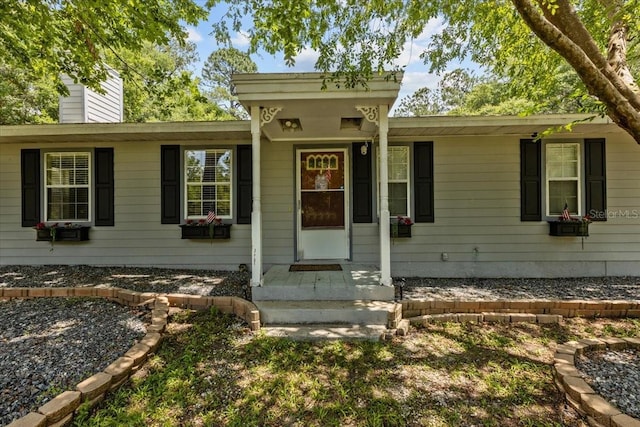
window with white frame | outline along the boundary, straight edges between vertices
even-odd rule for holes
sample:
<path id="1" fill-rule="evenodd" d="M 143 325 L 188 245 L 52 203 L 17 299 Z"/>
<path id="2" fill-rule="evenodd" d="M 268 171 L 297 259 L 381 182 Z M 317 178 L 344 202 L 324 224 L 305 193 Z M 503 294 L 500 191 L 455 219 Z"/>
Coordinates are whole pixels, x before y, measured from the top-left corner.
<path id="1" fill-rule="evenodd" d="M 88 152 L 47 152 L 45 156 L 45 201 L 46 211 L 45 215 L 46 221 L 90 221 L 91 180 L 90 160 L 91 154 Z"/>
<path id="2" fill-rule="evenodd" d="M 566 205 L 571 215 L 581 215 L 581 149 L 579 143 L 547 143 L 545 146 L 546 180 L 546 212 L 547 216 L 556 216 L 561 215 L 564 208 Z"/>
<path id="3" fill-rule="evenodd" d="M 186 203 L 185 210 L 187 219 L 200 219 L 206 217 L 209 211 L 213 211 L 219 218 L 232 218 L 232 149 L 204 149 L 202 150 L 185 150 L 185 187 Z"/>
<path id="4" fill-rule="evenodd" d="M 409 156 L 409 146 L 388 146 L 388 183 L 389 209 L 391 217 L 398 216 L 409 216 L 410 207 Z"/>

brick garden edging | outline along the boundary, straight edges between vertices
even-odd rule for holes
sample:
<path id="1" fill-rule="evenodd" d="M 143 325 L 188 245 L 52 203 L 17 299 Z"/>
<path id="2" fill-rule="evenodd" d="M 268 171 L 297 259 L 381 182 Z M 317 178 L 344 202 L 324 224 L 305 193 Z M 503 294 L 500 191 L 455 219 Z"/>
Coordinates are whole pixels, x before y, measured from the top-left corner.
<path id="1" fill-rule="evenodd" d="M 543 324 L 556 323 L 562 323 L 562 315 L 548 314 L 509 313 L 481 312 L 483 313 L 454 313 L 426 315 L 412 317 L 404 320 L 409 322 L 413 325 L 425 326 L 431 323 L 460 322 L 480 323 L 485 322 L 510 323 L 518 323 L 522 322 Z"/>
<path id="2" fill-rule="evenodd" d="M 640 301 L 571 300 L 498 300 L 484 301 L 462 300 L 445 300 L 427 299 L 423 300 L 401 300 L 403 317 L 409 319 L 427 315 L 431 316 L 455 314 L 483 314 L 486 321 L 513 321 L 519 317 L 514 314 L 545 315 L 552 315 L 566 317 L 605 317 L 609 318 L 622 317 L 640 317 Z M 498 314 L 503 315 L 503 320 L 498 316 L 491 320 L 487 319 L 487 315 L 493 316 Z M 463 319 L 449 319 L 448 321 L 455 321 Z"/>
<path id="3" fill-rule="evenodd" d="M 587 417 L 588 424 L 594 427 L 640 427 L 640 420 L 622 413 L 619 409 L 597 394 L 581 377 L 575 365 L 575 356 L 581 354 L 588 348 L 618 350 L 628 348 L 634 348 L 640 350 L 640 338 L 601 338 L 599 339 L 585 339 L 577 341 L 571 341 L 558 346 L 554 358 L 554 377 L 556 385 L 565 395 L 566 401 L 583 416 Z"/>
<path id="4" fill-rule="evenodd" d="M 80 405 L 87 402 L 91 408 L 102 401 L 107 393 L 121 386 L 144 364 L 150 354 L 155 352 L 159 345 L 167 324 L 169 306 L 199 310 L 203 310 L 214 306 L 224 313 L 233 314 L 246 321 L 252 331 L 260 330 L 260 318 L 258 309 L 252 302 L 236 297 L 215 297 L 181 294 L 162 294 L 138 292 L 119 288 L 73 287 L 59 288 L 0 288 L 0 299 L 23 299 L 43 297 L 100 297 L 115 301 L 125 306 L 151 306 L 151 322 L 147 327 L 147 334 L 124 354 L 103 370 L 77 384 L 75 390 L 65 391 L 27 415 L 12 422 L 6 427 L 55 427 L 68 425 L 72 420 L 76 410 Z"/>
<path id="5" fill-rule="evenodd" d="M 419 300 L 401 300 L 403 319 L 409 321 L 413 325 L 421 325 L 425 326 L 430 323 L 455 322 L 492 322 L 515 323 L 519 322 L 538 323 L 560 323 L 564 317 L 585 317 L 589 318 L 602 317 L 614 318 L 619 317 L 640 317 L 640 301 L 557 300 L 450 300 L 423 299 Z"/>

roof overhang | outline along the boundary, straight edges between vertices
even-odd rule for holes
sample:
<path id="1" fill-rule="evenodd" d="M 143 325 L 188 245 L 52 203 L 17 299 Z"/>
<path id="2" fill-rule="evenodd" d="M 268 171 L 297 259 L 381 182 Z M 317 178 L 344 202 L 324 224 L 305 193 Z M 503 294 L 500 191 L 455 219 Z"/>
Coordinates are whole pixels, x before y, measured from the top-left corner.
<path id="1" fill-rule="evenodd" d="M 546 130 L 554 128 L 555 132 L 551 135 L 565 135 L 590 133 L 600 135 L 611 133 L 625 133 L 607 117 L 596 117 L 592 115 L 574 114 L 549 114 L 551 115 L 513 116 L 436 116 L 391 118 L 389 122 L 389 137 L 394 139 L 405 138 L 448 136 L 496 136 L 509 135 L 521 137 L 527 137 L 541 134 Z M 571 130 L 565 129 L 566 125 L 570 125 Z"/>
<path id="2" fill-rule="evenodd" d="M 366 82 L 366 87 L 346 88 L 326 80 L 324 73 L 272 73 L 268 74 L 238 74 L 233 76 L 236 93 L 241 104 L 250 112 L 252 106 L 279 109 L 273 121 L 263 124 L 262 130 L 265 136 L 271 140 L 318 140 L 327 141 L 342 140 L 346 141 L 372 138 L 377 132 L 377 125 L 365 119 L 363 113 L 356 107 L 385 105 L 390 108 L 396 100 L 401 84 L 402 74 L 398 73 L 394 76 L 377 76 Z M 284 123 L 294 121 L 299 125 L 287 128 Z"/>
<path id="3" fill-rule="evenodd" d="M 239 141 L 251 141 L 250 122 L 246 121 L 221 121 L 219 122 L 181 122 L 159 123 L 118 123 L 58 124 L 34 125 L 0 126 L 0 144 L 9 143 L 47 143 L 80 142 L 157 141 Z"/>
<path id="4" fill-rule="evenodd" d="M 224 121 L 220 122 L 125 123 L 105 124 L 57 124 L 0 126 L 0 144 L 23 143 L 70 143 L 138 141 L 196 142 L 239 141 L 246 143 L 251 140 L 250 121 Z M 442 116 L 393 118 L 389 119 L 389 139 L 398 141 L 424 138 L 474 136 L 497 136 L 510 135 L 522 138 L 541 133 L 547 129 L 561 127 L 570 123 L 575 123 L 572 127 L 572 132 L 560 131 L 552 135 L 586 135 L 603 136 L 614 133 L 626 135 L 627 134 L 607 117 L 599 117 L 586 121 L 591 116 L 583 115 L 543 115 L 522 117 L 514 116 Z M 351 135 L 359 132 L 352 131 L 344 140 L 359 141 L 369 139 L 372 135 Z"/>

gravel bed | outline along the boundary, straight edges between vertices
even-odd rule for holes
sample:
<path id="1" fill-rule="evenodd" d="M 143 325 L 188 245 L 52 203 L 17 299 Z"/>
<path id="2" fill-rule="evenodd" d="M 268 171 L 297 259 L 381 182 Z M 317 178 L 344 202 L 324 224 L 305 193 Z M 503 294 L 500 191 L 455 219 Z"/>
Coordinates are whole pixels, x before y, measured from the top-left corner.
<path id="1" fill-rule="evenodd" d="M 40 298 L 29 300 L 0 301 L 0 383 L 0 425 L 5 425 L 37 408 L 64 390 L 73 389 L 77 383 L 102 370 L 123 354 L 146 333 L 143 318 L 149 313 L 142 311 L 135 312 L 112 301 L 90 298 Z"/>
<path id="2" fill-rule="evenodd" d="M 65 266 L 0 266 L 0 287 L 86 287 L 90 286 L 105 287 L 117 287 L 142 292 L 169 293 L 177 293 L 216 296 L 237 296 L 250 300 L 250 293 L 248 285 L 250 276 L 246 271 L 240 272 L 176 269 L 169 269 L 138 267 L 111 267 Z"/>
<path id="3" fill-rule="evenodd" d="M 48 266 L 0 266 L 0 287 L 40 287 L 91 286 L 118 287 L 142 292 L 179 293 L 218 296 L 237 296 L 250 300 L 249 275 L 248 271 L 220 271 L 131 267 Z M 587 277 L 550 279 L 524 278 L 517 279 L 499 278 L 490 279 L 470 278 L 451 279 L 439 278 L 394 278 L 398 296 L 401 288 L 404 299 L 473 299 L 477 300 L 518 299 L 539 299 L 640 300 L 640 277 Z"/>
<path id="4" fill-rule="evenodd" d="M 574 299 L 597 300 L 640 300 L 640 277 L 585 277 L 583 278 L 564 278 L 550 279 L 528 278 L 496 278 L 492 279 L 476 278 L 448 279 L 416 278 L 399 278 L 394 280 L 394 284 L 402 288 L 403 298 L 408 299 L 447 299 L 492 300 L 507 299 L 511 300 L 538 299 L 570 300 Z"/>
<path id="5" fill-rule="evenodd" d="M 624 349 L 626 350 L 588 351 L 576 358 L 576 366 L 582 374 L 584 380 L 600 395 L 628 415 L 640 419 L 640 353 L 634 349 Z"/>

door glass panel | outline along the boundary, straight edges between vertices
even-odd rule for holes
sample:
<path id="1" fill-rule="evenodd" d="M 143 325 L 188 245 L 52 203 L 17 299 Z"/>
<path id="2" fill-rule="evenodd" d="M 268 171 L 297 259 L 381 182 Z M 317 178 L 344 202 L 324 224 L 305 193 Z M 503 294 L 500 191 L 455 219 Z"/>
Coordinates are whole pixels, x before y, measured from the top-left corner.
<path id="1" fill-rule="evenodd" d="M 303 209 L 302 216 L 302 228 L 321 227 L 344 227 L 344 192 L 302 192 L 302 205 Z"/>
<path id="2" fill-rule="evenodd" d="M 328 227 L 333 228 L 344 228 L 345 223 L 344 206 L 344 152 L 326 152 L 301 152 L 300 172 L 301 192 L 301 225 L 303 229 L 308 228 Z"/>

